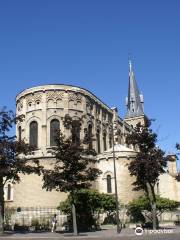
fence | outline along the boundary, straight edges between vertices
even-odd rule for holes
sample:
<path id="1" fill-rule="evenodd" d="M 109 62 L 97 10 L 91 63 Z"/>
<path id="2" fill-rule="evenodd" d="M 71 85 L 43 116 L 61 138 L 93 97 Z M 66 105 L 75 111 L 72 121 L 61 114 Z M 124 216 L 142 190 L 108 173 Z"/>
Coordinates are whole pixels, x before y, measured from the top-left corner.
<path id="1" fill-rule="evenodd" d="M 45 226 L 46 225 L 47 227 L 51 225 L 51 220 L 54 214 L 58 215 L 57 216 L 57 226 L 62 227 L 63 225 L 67 220 L 67 216 L 62 214 L 61 211 L 53 207 L 36 207 L 32 208 L 18 208 L 17 209 L 13 208 L 6 208 L 5 211 L 5 224 L 11 226 L 17 225 L 22 226 L 26 226 L 41 225 Z"/>
<path id="2" fill-rule="evenodd" d="M 50 228 L 52 218 L 55 213 L 57 216 L 57 226 L 60 230 L 61 229 L 67 221 L 67 215 L 62 214 L 62 212 L 53 207 L 32 207 L 30 208 L 6 208 L 5 211 L 5 225 L 12 226 L 12 229 L 15 225 L 24 226 L 43 226 L 48 229 L 49 228 Z M 169 222 L 180 223 L 180 208 L 179 210 L 171 212 L 166 212 L 162 213 L 159 218 L 160 222 Z M 131 222 L 131 217 L 127 215 L 127 210 L 125 206 L 120 209 L 120 219 L 121 221 L 124 225 L 130 222 Z M 107 215 L 106 213 L 98 215 L 100 216 L 99 220 L 100 224 L 103 224 Z"/>

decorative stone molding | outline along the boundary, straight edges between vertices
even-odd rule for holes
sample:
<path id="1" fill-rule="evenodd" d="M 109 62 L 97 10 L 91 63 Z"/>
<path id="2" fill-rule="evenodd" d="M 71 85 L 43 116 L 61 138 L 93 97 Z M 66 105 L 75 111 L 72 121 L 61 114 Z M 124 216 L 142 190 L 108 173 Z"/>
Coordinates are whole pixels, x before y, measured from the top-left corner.
<path id="1" fill-rule="evenodd" d="M 102 120 L 105 121 L 106 121 L 106 119 L 107 115 L 105 111 L 103 111 L 102 114 Z"/>
<path id="2" fill-rule="evenodd" d="M 40 102 L 41 102 L 42 96 L 42 94 L 37 92 L 38 93 L 32 93 L 27 95 L 26 98 L 26 102 L 28 106 L 30 103 L 34 104 L 34 103 L 39 101 Z"/>
<path id="3" fill-rule="evenodd" d="M 110 175 L 112 179 L 113 178 L 114 178 L 113 172 L 111 171 L 107 171 L 103 174 L 102 178 L 103 180 L 107 178 L 107 175 Z M 107 160 L 107 159 L 106 158 L 106 160 Z"/>
<path id="4" fill-rule="evenodd" d="M 115 122 L 113 122 L 113 111 L 109 108 L 94 95 L 87 91 L 87 90 L 76 87 L 65 85 L 45 85 L 28 89 L 19 94 L 16 99 L 17 101 L 17 109 L 21 109 L 21 104 L 26 103 L 28 108 L 23 108 L 23 113 L 25 116 L 25 123 L 23 127 L 25 129 L 24 136 L 28 141 L 29 137 L 29 133 L 28 122 L 31 117 L 38 117 L 41 124 L 39 124 L 39 131 L 41 128 L 41 133 L 38 134 L 39 141 L 41 150 L 44 150 L 48 146 L 49 138 L 49 120 L 52 116 L 56 115 L 63 118 L 61 122 L 66 122 L 65 119 L 68 114 L 72 121 L 72 119 L 82 118 L 82 129 L 87 128 L 91 123 L 92 127 L 92 134 L 96 135 L 99 130 L 100 151 L 103 152 L 103 133 L 107 132 L 106 133 L 107 137 L 107 150 L 110 146 L 108 138 L 112 133 L 112 127 L 114 127 L 114 133 L 115 135 L 118 129 L 124 130 L 119 125 L 120 118 L 119 120 L 117 117 Z M 65 135 L 69 136 L 70 132 L 66 123 L 61 125 L 62 126 L 62 130 Z M 98 145 L 96 142 L 94 145 L 97 151 Z M 46 100 L 46 103 L 42 104 L 42 100 Z M 17 110 L 17 114 L 21 115 L 21 112 Z M 118 135 L 117 137 L 117 142 L 120 142 Z M 81 136 L 83 138 L 83 130 Z M 36 102 L 39 101 L 39 104 Z"/>
<path id="5" fill-rule="evenodd" d="M 87 113 L 90 113 L 91 114 L 93 110 L 93 103 L 92 98 L 91 100 L 88 96 L 86 99 L 86 109 Z"/>
<path id="6" fill-rule="evenodd" d="M 18 101 L 17 102 L 17 111 L 20 112 L 22 111 L 23 107 L 23 100 L 22 99 Z"/>
<path id="7" fill-rule="evenodd" d="M 87 118 L 87 124 L 90 125 L 88 124 L 95 125 L 93 124 L 94 118 L 93 116 L 88 114 L 86 120 Z"/>
<path id="8" fill-rule="evenodd" d="M 96 122 L 96 129 L 100 131 L 101 131 L 101 122 L 102 121 L 98 120 Z"/>
<path id="9" fill-rule="evenodd" d="M 107 127 L 103 125 L 102 124 L 102 129 L 103 135 L 104 133 L 107 134 Z"/>
<path id="10" fill-rule="evenodd" d="M 68 100 L 70 101 L 74 101 L 75 103 L 80 102 L 82 102 L 82 95 L 78 93 L 70 92 L 68 95 Z"/>
<path id="11" fill-rule="evenodd" d="M 113 132 L 113 125 L 110 123 L 108 123 L 109 131 L 109 132 L 112 136 Z"/>
<path id="12" fill-rule="evenodd" d="M 64 96 L 64 92 L 62 91 L 47 91 L 46 93 L 46 97 L 47 101 L 50 100 L 52 100 L 57 101 L 58 99 L 62 100 Z"/>
<path id="13" fill-rule="evenodd" d="M 107 132 L 107 130 L 109 126 L 109 125 L 108 121 L 103 121 L 102 124 L 102 128 L 103 132 Z"/>

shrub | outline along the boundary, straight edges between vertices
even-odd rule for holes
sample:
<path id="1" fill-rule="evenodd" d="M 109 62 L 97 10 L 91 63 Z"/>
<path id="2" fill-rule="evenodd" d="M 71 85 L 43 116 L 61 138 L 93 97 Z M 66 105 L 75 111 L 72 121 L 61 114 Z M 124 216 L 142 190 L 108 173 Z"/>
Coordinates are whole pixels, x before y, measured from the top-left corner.
<path id="1" fill-rule="evenodd" d="M 76 208 L 77 219 L 78 229 L 81 230 L 92 230 L 93 226 L 97 229 L 99 228 L 99 213 L 103 211 L 107 212 L 109 217 L 112 213 L 113 213 L 116 207 L 116 203 L 115 199 L 113 195 L 103 194 L 99 193 L 97 190 L 89 189 L 82 189 L 78 191 L 77 191 L 75 195 L 74 200 Z M 70 194 L 67 199 L 65 201 L 60 203 L 59 208 L 60 210 L 69 216 L 68 221 L 70 228 L 72 227 L 71 203 L 72 201 Z"/>

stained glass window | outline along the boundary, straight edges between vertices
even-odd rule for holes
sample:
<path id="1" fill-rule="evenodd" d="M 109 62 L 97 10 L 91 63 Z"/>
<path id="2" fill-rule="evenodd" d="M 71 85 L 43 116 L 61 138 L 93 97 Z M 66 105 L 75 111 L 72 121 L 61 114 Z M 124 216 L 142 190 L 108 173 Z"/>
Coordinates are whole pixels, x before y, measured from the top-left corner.
<path id="1" fill-rule="evenodd" d="M 50 126 L 50 146 L 55 146 L 57 145 L 57 141 L 55 140 L 57 140 L 58 132 L 60 129 L 60 125 L 59 120 L 55 119 L 53 119 L 52 121 L 51 119 Z"/>
<path id="2" fill-rule="evenodd" d="M 100 132 L 98 129 L 96 134 L 97 148 L 97 152 L 100 153 L 101 152 L 100 139 Z"/>
<path id="3" fill-rule="evenodd" d="M 20 125 L 18 128 L 18 140 L 21 141 L 22 139 L 22 129 Z"/>
<path id="4" fill-rule="evenodd" d="M 112 193 L 112 185 L 111 178 L 112 180 L 111 175 L 107 175 L 107 193 Z"/>
<path id="5" fill-rule="evenodd" d="M 91 123 L 88 127 L 88 131 L 89 145 L 89 150 L 92 150 L 93 146 L 92 143 L 92 126 Z"/>
<path id="6" fill-rule="evenodd" d="M 104 151 L 108 150 L 107 149 L 106 140 L 106 133 L 103 134 L 103 139 Z"/>
<path id="7" fill-rule="evenodd" d="M 72 131 L 71 129 L 72 137 L 72 142 L 75 144 L 79 144 L 80 142 L 80 122 L 77 120 L 73 120 L 72 123 Z"/>
<path id="8" fill-rule="evenodd" d="M 11 184 L 8 184 L 7 189 L 7 200 L 11 200 Z"/>
<path id="9" fill-rule="evenodd" d="M 38 146 L 38 123 L 36 121 L 32 121 L 30 124 L 30 132 L 29 136 L 30 136 L 29 142 L 30 146 L 37 148 Z"/>

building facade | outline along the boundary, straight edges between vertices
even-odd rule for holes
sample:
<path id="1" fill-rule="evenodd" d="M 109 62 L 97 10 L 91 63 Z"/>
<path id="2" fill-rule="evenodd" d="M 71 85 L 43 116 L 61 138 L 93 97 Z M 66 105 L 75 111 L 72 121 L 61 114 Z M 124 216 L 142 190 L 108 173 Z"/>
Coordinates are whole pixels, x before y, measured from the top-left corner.
<path id="1" fill-rule="evenodd" d="M 97 139 L 91 143 L 98 154 L 97 156 L 98 162 L 97 167 L 102 170 L 102 175 L 93 183 L 93 187 L 104 193 L 114 194 L 114 181 L 113 160 L 112 145 L 114 139 L 117 174 L 118 195 L 120 202 L 126 204 L 133 199 L 139 196 L 141 193 L 132 191 L 132 182 L 135 180 L 130 175 L 128 169 L 128 162 L 132 160 L 136 155 L 136 151 L 131 146 L 127 146 L 125 142 L 126 134 L 132 131 L 134 126 L 139 122 L 143 123 L 145 118 L 143 105 L 144 103 L 143 97 L 139 92 L 132 66 L 130 62 L 129 73 L 129 85 L 128 96 L 126 101 L 127 107 L 127 113 L 123 120 L 118 114 L 117 108 L 111 108 L 104 103 L 97 97 L 88 90 L 78 87 L 68 85 L 56 84 L 33 87 L 25 90 L 16 96 L 16 114 L 25 116 L 23 122 L 18 123 L 16 127 L 16 131 L 18 139 L 23 139 L 32 145 L 37 148 L 33 155 L 29 156 L 29 159 L 39 159 L 40 163 L 46 168 L 50 168 L 54 160 L 51 149 L 54 145 L 54 135 L 57 129 L 61 129 L 62 133 L 67 137 L 71 136 L 72 130 L 65 128 L 64 123 L 66 117 L 69 116 L 74 120 L 83 118 L 79 139 L 83 139 L 86 133 L 89 132 Z M 5 196 L 8 206 L 17 208 L 20 207 L 32 207 L 36 206 L 49 207 L 57 207 L 61 201 L 66 200 L 67 194 L 53 191 L 49 192 L 42 188 L 42 177 L 34 175 L 23 176 L 19 184 L 13 185 L 9 182 L 5 189 Z M 160 182 L 158 191 L 162 192 L 166 197 L 168 190 L 164 191 L 164 184 L 167 178 L 169 184 L 168 186 L 171 190 L 173 199 L 180 198 L 180 187 L 172 174 L 165 174 Z M 173 172 L 177 172 L 177 168 L 173 167 L 174 162 L 169 165 Z M 179 195 L 173 195 L 173 186 L 175 185 Z"/>

